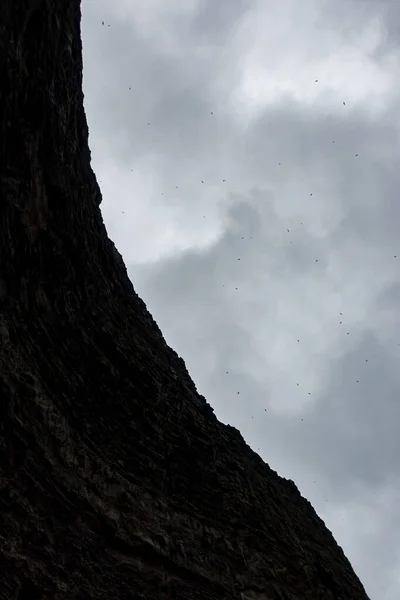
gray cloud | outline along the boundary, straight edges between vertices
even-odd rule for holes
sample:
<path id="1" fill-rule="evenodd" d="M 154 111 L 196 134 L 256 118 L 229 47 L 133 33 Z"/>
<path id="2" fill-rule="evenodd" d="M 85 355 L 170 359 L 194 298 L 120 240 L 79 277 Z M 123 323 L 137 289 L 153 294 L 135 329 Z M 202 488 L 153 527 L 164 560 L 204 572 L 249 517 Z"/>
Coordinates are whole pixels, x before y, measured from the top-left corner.
<path id="1" fill-rule="evenodd" d="M 400 51 L 397 4 L 390 2 L 282 2 L 266 10 L 263 2 L 197 1 L 146 4 L 123 0 L 117 5 L 85 1 L 83 14 L 84 82 L 93 161 L 104 194 L 102 210 L 109 233 L 124 256 L 134 285 L 161 327 L 168 342 L 183 356 L 198 388 L 213 405 L 219 418 L 239 428 L 250 445 L 280 474 L 295 481 L 340 542 L 373 599 L 390 600 L 400 593 L 398 535 L 400 482 L 397 471 L 400 376 L 397 367 L 400 354 L 399 284 L 400 250 L 398 235 L 399 92 L 397 82 Z"/>

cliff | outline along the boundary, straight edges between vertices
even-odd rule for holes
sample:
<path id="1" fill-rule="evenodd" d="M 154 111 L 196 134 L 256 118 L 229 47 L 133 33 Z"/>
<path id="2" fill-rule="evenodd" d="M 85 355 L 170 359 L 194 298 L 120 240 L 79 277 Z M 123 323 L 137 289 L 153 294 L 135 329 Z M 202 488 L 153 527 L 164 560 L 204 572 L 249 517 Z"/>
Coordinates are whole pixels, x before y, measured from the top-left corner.
<path id="1" fill-rule="evenodd" d="M 136 295 L 119 254 L 107 236 L 100 210 L 101 194 L 90 164 L 87 124 L 83 107 L 80 0 L 2 0 L 0 7 L 0 519 L 0 600 L 146 599 L 251 600 L 364 600 L 368 597 L 339 545 L 292 482 L 281 478 L 250 449 L 236 429 L 219 423 L 205 399 L 197 393 L 183 362 L 167 344 L 142 300 Z"/>

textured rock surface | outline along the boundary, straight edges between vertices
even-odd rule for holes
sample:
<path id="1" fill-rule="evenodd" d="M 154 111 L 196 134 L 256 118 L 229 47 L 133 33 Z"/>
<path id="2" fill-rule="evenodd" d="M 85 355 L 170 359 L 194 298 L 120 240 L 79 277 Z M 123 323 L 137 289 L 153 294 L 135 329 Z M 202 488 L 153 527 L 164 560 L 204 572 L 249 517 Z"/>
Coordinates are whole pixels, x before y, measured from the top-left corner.
<path id="1" fill-rule="evenodd" d="M 28 600 L 161 598 L 210 600 L 215 599 L 244 600 L 367 599 L 366 593 L 333 536 L 292 482 L 279 477 L 247 446 L 237 429 L 220 424 L 190 379 L 183 361 L 169 348 L 141 299 L 135 294 L 120 256 L 106 234 L 99 207 L 102 197 L 90 164 L 87 127 L 83 106 L 79 0 L 1 0 L 0 7 L 0 391 L 0 600 Z"/>

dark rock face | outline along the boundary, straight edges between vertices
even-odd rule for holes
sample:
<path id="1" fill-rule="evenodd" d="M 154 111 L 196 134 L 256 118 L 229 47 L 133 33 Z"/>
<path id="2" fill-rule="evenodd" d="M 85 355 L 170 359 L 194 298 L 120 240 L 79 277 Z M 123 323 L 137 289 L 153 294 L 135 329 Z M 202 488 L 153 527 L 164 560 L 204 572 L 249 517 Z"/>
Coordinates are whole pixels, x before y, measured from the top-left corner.
<path id="1" fill-rule="evenodd" d="M 83 107 L 79 0 L 2 0 L 0 7 L 0 525 L 0 600 L 147 599 L 333 600 L 368 599 L 343 552 L 307 500 L 302 497 L 293 482 L 280 478 L 247 446 L 237 429 L 219 423 L 204 398 L 198 394 L 183 362 L 165 342 L 157 326 L 130 283 L 121 257 L 106 234 L 99 207 L 102 197 L 90 164 L 87 125 Z"/>

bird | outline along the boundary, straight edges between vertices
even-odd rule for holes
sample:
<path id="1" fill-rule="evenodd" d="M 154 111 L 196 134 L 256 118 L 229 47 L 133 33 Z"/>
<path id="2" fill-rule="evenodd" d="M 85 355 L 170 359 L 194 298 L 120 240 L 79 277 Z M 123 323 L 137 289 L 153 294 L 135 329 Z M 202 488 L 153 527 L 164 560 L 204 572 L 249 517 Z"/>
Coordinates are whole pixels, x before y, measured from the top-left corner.
<path id="1" fill-rule="evenodd" d="M 213 115 L 214 114 L 211 110 L 211 115 Z"/>
<path id="2" fill-rule="evenodd" d="M 102 21 L 102 26 L 104 26 L 104 21 Z"/>
<path id="3" fill-rule="evenodd" d="M 227 180 L 223 179 L 222 182 L 225 182 Z"/>
<path id="4" fill-rule="evenodd" d="M 345 105 L 345 101 L 343 101 L 343 105 Z"/>
<path id="5" fill-rule="evenodd" d="M 316 79 L 315 82 L 318 82 L 318 79 Z"/>
<path id="6" fill-rule="evenodd" d="M 315 262 L 316 264 L 318 261 L 318 259 L 316 259 Z"/>
<path id="7" fill-rule="evenodd" d="M 314 195 L 312 194 L 314 193 L 310 193 L 310 196 Z"/>
<path id="8" fill-rule="evenodd" d="M 358 153 L 354 155 L 356 156 L 357 157 L 358 157 Z"/>

